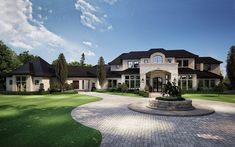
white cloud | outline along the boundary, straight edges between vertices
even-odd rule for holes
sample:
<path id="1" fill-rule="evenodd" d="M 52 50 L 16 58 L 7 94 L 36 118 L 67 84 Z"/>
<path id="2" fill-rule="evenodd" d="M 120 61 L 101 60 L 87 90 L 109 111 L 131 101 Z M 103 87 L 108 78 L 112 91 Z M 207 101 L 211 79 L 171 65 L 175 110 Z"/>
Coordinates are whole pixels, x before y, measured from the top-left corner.
<path id="1" fill-rule="evenodd" d="M 88 51 L 84 51 L 84 54 L 87 56 L 95 56 L 95 53 L 89 50 Z"/>
<path id="2" fill-rule="evenodd" d="M 80 19 L 82 24 L 87 27 L 91 29 L 96 30 L 97 28 L 101 28 L 101 30 L 107 29 L 107 28 L 111 25 L 106 22 L 106 19 L 108 15 L 103 13 L 99 7 L 94 4 L 93 4 L 88 0 L 77 0 L 75 4 L 75 6 L 76 10 L 80 11 Z M 118 0 L 105 0 L 101 2 L 105 2 L 111 5 L 112 4 L 113 4 Z"/>
<path id="3" fill-rule="evenodd" d="M 105 2 L 111 5 L 112 5 L 118 1 L 119 0 L 102 0 Z"/>
<path id="4" fill-rule="evenodd" d="M 33 18 L 32 3 L 28 0 L 9 0 L 0 2 L 0 17 L 1 15 L 0 24 L 0 40 L 1 40 L 11 46 L 17 48 L 32 50 L 41 49 L 39 50 L 43 52 L 47 52 L 48 48 L 56 50 L 63 49 L 62 51 L 68 54 L 71 58 L 76 55 L 78 56 L 82 51 L 87 49 L 81 49 L 79 44 L 75 44 L 70 42 L 66 40 L 60 36 L 50 31 L 39 21 Z M 37 16 L 43 19 L 47 19 L 48 18 L 41 15 Z M 88 53 L 91 55 L 93 53 Z"/>
<path id="5" fill-rule="evenodd" d="M 40 6 L 38 6 L 38 10 L 42 10 L 42 7 Z"/>
<path id="6" fill-rule="evenodd" d="M 87 46 L 91 47 L 92 46 L 92 42 L 88 41 L 83 41 L 82 43 Z"/>
<path id="7" fill-rule="evenodd" d="M 52 12 L 53 14 L 53 10 L 50 9 L 48 12 L 51 14 Z"/>
<path id="8" fill-rule="evenodd" d="M 113 28 L 112 25 L 110 25 L 106 28 L 109 30 L 111 30 Z"/>

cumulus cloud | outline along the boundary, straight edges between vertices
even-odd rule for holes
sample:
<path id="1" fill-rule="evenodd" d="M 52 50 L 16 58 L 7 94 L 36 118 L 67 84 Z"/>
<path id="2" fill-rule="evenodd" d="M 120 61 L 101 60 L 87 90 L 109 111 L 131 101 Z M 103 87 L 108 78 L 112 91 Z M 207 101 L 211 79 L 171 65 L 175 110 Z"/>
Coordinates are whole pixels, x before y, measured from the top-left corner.
<path id="1" fill-rule="evenodd" d="M 104 28 L 108 28 L 110 25 L 111 24 L 107 23 L 106 19 L 108 15 L 101 12 L 100 8 L 94 4 L 93 4 L 88 0 L 77 0 L 75 4 L 75 6 L 76 10 L 80 11 L 80 19 L 82 24 L 87 27 L 93 30 L 96 30 L 98 26 L 102 31 Z M 118 1 L 116 0 L 104 0 L 103 2 L 107 3 L 111 5 Z"/>
<path id="2" fill-rule="evenodd" d="M 91 47 L 92 46 L 92 42 L 88 41 L 83 41 L 82 43 L 87 46 Z"/>
<path id="3" fill-rule="evenodd" d="M 9 0 L 0 2 L 0 17 L 1 15 L 0 24 L 0 40 L 2 40 L 6 43 L 16 48 L 20 48 L 30 50 L 39 49 L 47 51 L 48 48 L 52 48 L 56 50 L 56 49 L 61 48 L 65 49 L 65 52 L 72 53 L 70 52 L 77 51 L 73 55 L 82 51 L 77 49 L 81 47 L 80 46 L 67 41 L 60 36 L 50 31 L 39 21 L 33 18 L 32 2 L 28 0 Z M 39 15 L 38 15 L 39 18 L 48 19 Z"/>
<path id="4" fill-rule="evenodd" d="M 119 0 L 102 0 L 105 2 L 111 5 L 112 5 L 118 1 Z"/>

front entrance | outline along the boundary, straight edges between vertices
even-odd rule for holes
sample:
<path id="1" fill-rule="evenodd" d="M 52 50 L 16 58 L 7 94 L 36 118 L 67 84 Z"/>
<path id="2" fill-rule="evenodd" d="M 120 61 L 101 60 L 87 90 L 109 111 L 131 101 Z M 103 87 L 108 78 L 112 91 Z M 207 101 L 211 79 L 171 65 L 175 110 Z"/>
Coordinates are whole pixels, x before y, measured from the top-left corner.
<path id="1" fill-rule="evenodd" d="M 156 77 L 154 78 L 153 79 L 153 91 L 156 92 L 162 92 L 163 79 L 160 77 Z"/>

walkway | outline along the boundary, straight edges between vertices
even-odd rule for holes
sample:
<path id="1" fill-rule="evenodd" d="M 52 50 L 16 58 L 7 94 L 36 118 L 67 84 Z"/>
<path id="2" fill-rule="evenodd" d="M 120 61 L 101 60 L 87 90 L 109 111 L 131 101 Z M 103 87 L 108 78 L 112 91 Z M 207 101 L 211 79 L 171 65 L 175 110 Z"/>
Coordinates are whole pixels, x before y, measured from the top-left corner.
<path id="1" fill-rule="evenodd" d="M 72 115 L 75 120 L 85 125 L 99 130 L 102 134 L 102 141 L 101 146 L 105 147 L 166 147 L 170 146 L 179 147 L 185 146 L 186 147 L 222 147 L 224 146 L 235 147 L 235 105 L 233 104 L 219 102 L 198 100 L 194 100 L 194 103 L 198 103 L 215 108 L 216 113 L 207 116 L 197 117 L 172 117 L 149 115 L 132 111 L 127 108 L 127 105 L 131 103 L 138 102 L 149 101 L 145 98 L 140 98 L 128 97 L 91 92 L 88 92 L 84 94 L 103 98 L 102 101 L 86 104 L 76 108 L 72 111 Z"/>

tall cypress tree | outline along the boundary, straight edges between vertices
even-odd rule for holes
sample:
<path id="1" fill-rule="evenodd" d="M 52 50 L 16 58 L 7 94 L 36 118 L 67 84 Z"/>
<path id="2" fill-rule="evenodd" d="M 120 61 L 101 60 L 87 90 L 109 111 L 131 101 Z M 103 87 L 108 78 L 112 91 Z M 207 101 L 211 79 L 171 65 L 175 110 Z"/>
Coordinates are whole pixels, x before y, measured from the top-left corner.
<path id="1" fill-rule="evenodd" d="M 86 54 L 82 53 L 80 61 L 81 66 L 85 66 L 85 55 Z"/>
<path id="2" fill-rule="evenodd" d="M 235 46 L 231 46 L 230 50 L 227 57 L 227 65 L 226 69 L 228 78 L 230 81 L 230 83 L 232 87 L 232 89 L 235 89 Z"/>
<path id="3" fill-rule="evenodd" d="M 64 86 L 67 79 L 68 73 L 68 69 L 66 60 L 63 54 L 64 53 L 61 53 L 58 58 L 56 62 L 56 76 L 58 81 L 60 85 L 61 92 L 65 91 L 64 90 Z"/>
<path id="4" fill-rule="evenodd" d="M 105 81 L 106 75 L 105 62 L 103 57 L 101 56 L 98 61 L 97 70 L 97 74 L 100 86 L 101 86 L 102 89 L 103 86 Z"/>

